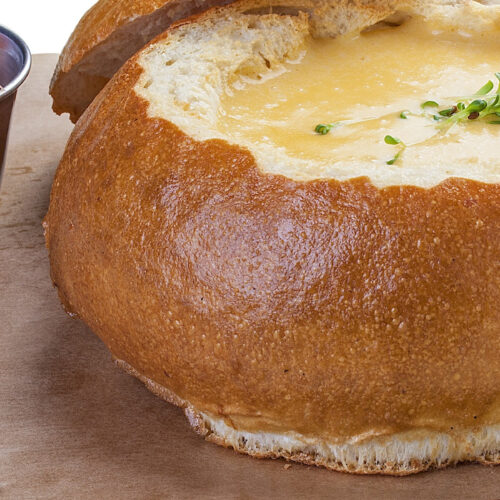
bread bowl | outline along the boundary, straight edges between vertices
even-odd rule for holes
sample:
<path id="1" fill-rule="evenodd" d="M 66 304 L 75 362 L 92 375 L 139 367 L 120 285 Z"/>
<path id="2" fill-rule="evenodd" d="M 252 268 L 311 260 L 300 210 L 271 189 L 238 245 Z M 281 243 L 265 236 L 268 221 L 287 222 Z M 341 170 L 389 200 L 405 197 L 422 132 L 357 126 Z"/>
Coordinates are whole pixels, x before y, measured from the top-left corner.
<path id="1" fill-rule="evenodd" d="M 465 461 L 495 464 L 500 462 L 500 162 L 494 155 L 500 127 L 468 120 L 438 134 L 438 145 L 429 151 L 417 144 L 391 165 L 392 149 L 382 138 L 402 123 L 399 106 L 382 117 L 379 142 L 373 150 L 371 128 L 359 129 L 366 142 L 346 137 L 359 161 L 324 162 L 325 140 L 337 141 L 334 131 L 326 136 L 313 133 L 314 124 L 330 117 L 303 114 L 311 119 L 282 143 L 282 121 L 277 134 L 255 139 L 258 127 L 244 126 L 276 84 L 280 95 L 294 95 L 281 86 L 319 70 L 307 65 L 326 37 L 338 37 L 331 43 L 352 44 L 353 51 L 378 44 L 378 37 L 397 36 L 386 56 L 393 65 L 392 55 L 409 42 L 405 34 L 420 30 L 420 41 L 431 38 L 442 77 L 451 80 L 439 57 L 455 50 L 453 75 L 463 75 L 461 64 L 470 65 L 461 96 L 475 92 L 479 78 L 493 69 L 500 23 L 500 7 L 472 2 L 316 2 L 243 0 L 177 24 L 151 42 L 122 67 L 78 121 L 56 174 L 44 226 L 53 280 L 66 311 L 86 322 L 109 348 L 117 363 L 164 399 L 184 408 L 193 428 L 209 440 L 258 457 L 280 457 L 348 472 L 403 475 Z M 296 152 L 294 145 L 314 140 L 322 154 Z M 415 102 L 441 87 L 427 88 L 426 80 L 416 84 Z M 482 58 L 462 59 L 475 45 Z M 261 126 L 271 133 L 270 120 L 264 111 Z M 422 60 L 432 65 L 432 56 L 427 49 Z M 232 108 L 242 114 L 226 122 Z M 425 110 L 412 123 L 428 120 Z M 482 158 L 472 148 L 481 143 Z"/>

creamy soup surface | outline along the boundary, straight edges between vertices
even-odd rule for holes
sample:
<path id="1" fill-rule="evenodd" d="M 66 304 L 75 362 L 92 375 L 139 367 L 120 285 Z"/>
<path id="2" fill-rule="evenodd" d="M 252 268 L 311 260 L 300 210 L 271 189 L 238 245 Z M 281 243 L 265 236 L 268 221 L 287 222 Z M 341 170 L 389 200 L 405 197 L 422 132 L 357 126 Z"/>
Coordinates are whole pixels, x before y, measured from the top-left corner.
<path id="1" fill-rule="evenodd" d="M 401 146 L 387 145 L 384 139 L 387 134 L 400 139 L 408 146 L 396 164 L 400 168 L 410 165 L 412 169 L 438 168 L 446 176 L 460 175 L 472 164 L 494 182 L 499 182 L 500 166 L 500 126 L 472 119 L 441 131 L 432 117 L 434 109 L 427 109 L 427 116 L 422 116 L 421 103 L 432 100 L 443 106 L 452 106 L 460 97 L 471 96 L 490 79 L 499 87 L 494 73 L 500 71 L 500 37 L 496 34 L 470 34 L 432 29 L 422 19 L 411 19 L 398 26 L 381 26 L 363 33 L 330 39 L 307 39 L 302 56 L 297 61 L 289 62 L 272 76 L 259 80 L 245 80 L 229 90 L 222 99 L 217 126 L 219 132 L 241 143 L 272 146 L 286 152 L 290 157 L 302 160 L 313 160 L 319 164 L 314 176 L 328 176 L 328 170 L 334 167 L 338 170 L 363 163 L 371 169 L 385 168 Z M 317 124 L 339 123 L 339 127 L 334 128 L 325 136 L 313 132 Z M 407 119 L 401 119 L 401 111 L 407 111 Z"/>

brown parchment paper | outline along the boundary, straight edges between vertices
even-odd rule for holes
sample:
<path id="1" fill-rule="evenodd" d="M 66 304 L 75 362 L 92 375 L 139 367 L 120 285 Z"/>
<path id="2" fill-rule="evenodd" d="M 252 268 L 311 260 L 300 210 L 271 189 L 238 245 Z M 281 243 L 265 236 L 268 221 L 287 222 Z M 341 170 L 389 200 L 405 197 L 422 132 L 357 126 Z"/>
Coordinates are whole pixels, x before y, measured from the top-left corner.
<path id="1" fill-rule="evenodd" d="M 94 499 L 217 498 L 454 499 L 500 499 L 500 468 L 469 465 L 402 478 L 355 476 L 294 464 L 289 468 L 283 460 L 256 460 L 205 442 L 191 431 L 180 410 L 154 397 L 139 382 L 115 368 L 105 347 L 85 325 L 66 316 L 50 283 L 47 257 L 43 239 L 41 221 L 47 209 L 52 178 L 71 128 L 69 119 L 52 114 L 47 88 L 56 60 L 56 55 L 35 56 L 31 75 L 19 93 L 14 114 L 5 174 L 0 193 L 0 498 L 90 498 Z"/>

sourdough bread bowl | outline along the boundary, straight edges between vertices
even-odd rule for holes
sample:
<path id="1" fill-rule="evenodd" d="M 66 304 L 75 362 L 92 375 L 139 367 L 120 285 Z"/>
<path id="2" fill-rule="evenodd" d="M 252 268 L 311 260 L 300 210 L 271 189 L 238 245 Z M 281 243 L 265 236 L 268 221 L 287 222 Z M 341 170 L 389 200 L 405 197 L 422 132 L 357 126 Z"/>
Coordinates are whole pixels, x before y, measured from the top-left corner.
<path id="1" fill-rule="evenodd" d="M 127 61 L 78 121 L 56 174 L 44 226 L 53 280 L 66 311 L 86 322 L 108 347 L 120 366 L 143 381 L 155 394 L 184 408 L 193 428 L 208 440 L 257 457 L 280 457 L 348 472 L 403 475 L 469 460 L 492 464 L 500 462 L 500 162 L 496 148 L 500 129 L 493 124 L 468 119 L 444 131 L 411 109 L 401 119 L 398 87 L 405 85 L 405 73 L 397 86 L 375 58 L 378 53 L 398 73 L 415 66 L 409 46 L 423 48 L 409 94 L 419 108 L 423 95 L 443 99 L 442 79 L 471 95 L 496 62 L 500 7 L 472 2 L 368 2 L 243 0 L 176 24 Z M 363 81 L 364 100 L 350 117 L 344 104 L 359 85 L 355 80 L 323 81 L 325 68 L 333 67 L 338 78 L 352 70 L 349 61 L 374 77 Z M 405 134 L 422 122 L 424 138 L 408 146 L 391 164 L 395 144 L 382 138 L 394 128 Z M 325 136 L 312 131 L 330 106 L 343 124 Z M 315 106 L 319 94 L 307 84 L 319 82 L 320 89 L 332 89 L 325 108 Z M 286 121 L 273 116 L 278 102 L 273 91 L 283 98 Z M 316 59 L 317 53 L 337 57 L 336 44 L 345 60 Z M 439 53 L 455 65 L 450 77 Z M 436 59 L 426 50 L 426 40 L 431 43 Z M 292 98 L 303 91 L 298 105 Z M 380 97 L 378 88 L 390 90 Z"/>

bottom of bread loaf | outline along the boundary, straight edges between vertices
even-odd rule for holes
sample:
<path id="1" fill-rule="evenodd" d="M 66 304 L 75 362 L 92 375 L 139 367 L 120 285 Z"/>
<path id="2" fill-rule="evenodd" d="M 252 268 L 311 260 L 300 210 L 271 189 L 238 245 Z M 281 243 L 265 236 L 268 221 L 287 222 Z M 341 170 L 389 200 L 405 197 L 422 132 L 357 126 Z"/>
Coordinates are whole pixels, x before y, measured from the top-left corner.
<path id="1" fill-rule="evenodd" d="M 228 425 L 223 418 L 198 410 L 168 389 L 147 378 L 123 361 L 115 360 L 116 364 L 127 372 L 142 381 L 151 392 L 169 402 L 183 408 L 192 428 L 209 441 L 258 458 L 282 458 L 310 465 L 322 466 L 332 470 L 361 474 L 407 475 L 431 469 L 441 468 L 462 462 L 477 462 L 489 465 L 500 464 L 500 425 L 479 427 L 473 430 L 455 431 L 451 434 L 423 430 L 402 432 L 391 436 L 378 437 L 357 443 L 351 441 L 344 443 L 330 443 L 322 439 L 307 437 L 295 432 L 282 433 L 252 432 L 236 429 Z"/>

